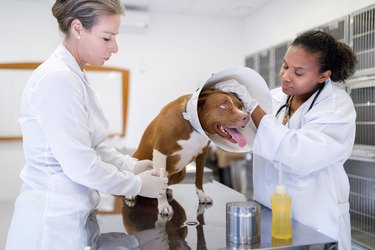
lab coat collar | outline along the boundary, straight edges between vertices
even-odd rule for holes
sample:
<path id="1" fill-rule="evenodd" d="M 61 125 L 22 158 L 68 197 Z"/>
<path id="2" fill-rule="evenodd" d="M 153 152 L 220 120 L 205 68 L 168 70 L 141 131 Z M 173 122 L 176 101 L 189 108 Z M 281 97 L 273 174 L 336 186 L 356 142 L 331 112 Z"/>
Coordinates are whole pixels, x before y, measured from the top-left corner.
<path id="1" fill-rule="evenodd" d="M 283 105 L 286 101 L 288 97 L 288 95 L 286 95 L 282 90 L 281 87 L 277 88 L 270 91 L 276 93 L 273 95 L 273 99 L 279 103 L 281 105 Z"/>
<path id="2" fill-rule="evenodd" d="M 95 92 L 92 88 L 86 77 L 85 72 L 81 70 L 76 60 L 67 48 L 62 44 L 60 44 L 56 49 L 52 56 L 60 60 L 65 64 L 76 74 L 77 74 L 86 86 L 88 92 L 91 97 L 92 97 L 94 106 L 97 111 L 98 116 L 101 120 L 103 125 L 107 130 L 109 126 L 108 120 L 105 114 L 101 108 L 98 102 L 98 97 L 97 97 Z"/>
<path id="3" fill-rule="evenodd" d="M 73 56 L 67 48 L 62 44 L 60 44 L 56 49 L 54 53 L 53 54 L 54 57 L 58 58 L 64 62 L 67 65 L 77 74 L 78 74 L 81 79 L 85 79 L 85 77 L 84 73 L 80 68 L 77 62 Z"/>
<path id="4" fill-rule="evenodd" d="M 314 105 L 320 101 L 330 96 L 333 91 L 332 86 L 332 82 L 330 78 L 328 78 L 325 83 L 325 85 L 321 92 L 315 101 Z M 280 88 L 280 91 L 277 91 L 273 97 L 275 101 L 279 103 L 279 106 L 283 105 L 287 101 L 288 97 Z M 301 105 L 308 107 L 311 105 L 311 104 L 316 95 L 317 95 L 318 91 L 314 91 L 316 92 L 307 100 Z"/>
<path id="5" fill-rule="evenodd" d="M 332 82 L 330 78 L 328 78 L 324 84 L 326 84 L 320 92 L 319 96 L 317 97 L 313 106 L 314 106 L 322 100 L 325 99 L 332 94 L 333 91 L 332 86 Z M 309 99 L 302 104 L 307 109 L 309 108 L 311 104 L 314 100 L 316 95 L 318 94 L 319 90 L 317 90 Z M 313 108 L 312 106 L 311 108 Z"/>

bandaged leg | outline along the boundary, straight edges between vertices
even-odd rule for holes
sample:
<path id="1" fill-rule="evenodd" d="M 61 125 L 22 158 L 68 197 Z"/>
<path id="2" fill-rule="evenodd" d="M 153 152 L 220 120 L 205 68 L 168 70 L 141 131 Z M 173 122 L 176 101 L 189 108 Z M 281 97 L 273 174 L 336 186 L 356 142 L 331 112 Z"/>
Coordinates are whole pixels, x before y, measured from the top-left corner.
<path id="1" fill-rule="evenodd" d="M 165 177 L 166 175 L 166 162 L 167 156 L 158 151 L 159 150 L 154 149 L 153 152 L 153 168 L 156 170 L 160 177 Z"/>
<path id="2" fill-rule="evenodd" d="M 167 177 L 168 173 L 166 171 L 166 164 L 167 156 L 163 154 L 159 151 L 155 149 L 153 151 L 153 167 L 159 175 L 159 176 L 163 177 Z M 173 210 L 172 208 L 169 204 L 167 200 L 167 196 L 165 194 L 164 197 L 158 199 L 158 209 L 160 214 L 169 216 L 173 214 Z"/>

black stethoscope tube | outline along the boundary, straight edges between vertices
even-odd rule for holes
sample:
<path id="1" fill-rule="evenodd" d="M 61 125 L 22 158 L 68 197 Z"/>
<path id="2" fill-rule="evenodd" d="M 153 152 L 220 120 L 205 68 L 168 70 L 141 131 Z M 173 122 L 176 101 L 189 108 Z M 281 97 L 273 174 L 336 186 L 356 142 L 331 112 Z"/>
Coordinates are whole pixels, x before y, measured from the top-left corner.
<path id="1" fill-rule="evenodd" d="M 285 104 L 282 105 L 278 110 L 275 116 L 277 117 L 282 110 L 287 107 L 290 108 L 289 105 L 290 107 L 289 101 L 291 97 L 292 96 L 288 96 L 287 100 L 286 100 Z M 317 93 L 314 98 L 307 112 L 310 111 L 310 110 L 313 106 L 316 100 L 320 94 L 322 89 L 324 88 L 325 84 L 321 84 L 323 85 L 318 89 Z"/>

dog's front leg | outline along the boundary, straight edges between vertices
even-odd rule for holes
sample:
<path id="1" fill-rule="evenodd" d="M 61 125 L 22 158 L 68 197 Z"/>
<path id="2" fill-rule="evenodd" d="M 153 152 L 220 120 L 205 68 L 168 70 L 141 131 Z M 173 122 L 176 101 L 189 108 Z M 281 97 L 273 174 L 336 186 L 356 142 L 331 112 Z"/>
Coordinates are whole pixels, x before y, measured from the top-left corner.
<path id="1" fill-rule="evenodd" d="M 166 171 L 167 157 L 167 156 L 163 154 L 159 151 L 155 149 L 153 151 L 153 167 L 156 171 L 162 177 L 166 177 L 168 176 L 168 172 Z M 171 206 L 169 204 L 167 199 L 167 195 L 166 193 L 163 197 L 158 199 L 158 209 L 160 214 L 169 216 L 173 214 L 173 210 Z"/>
<path id="2" fill-rule="evenodd" d="M 208 145 L 207 145 L 202 154 L 198 155 L 196 159 L 196 180 L 195 178 L 196 191 L 199 201 L 199 203 L 204 204 L 212 204 L 213 202 L 212 198 L 206 195 L 203 189 L 203 181 L 204 167 L 205 163 L 208 153 Z"/>

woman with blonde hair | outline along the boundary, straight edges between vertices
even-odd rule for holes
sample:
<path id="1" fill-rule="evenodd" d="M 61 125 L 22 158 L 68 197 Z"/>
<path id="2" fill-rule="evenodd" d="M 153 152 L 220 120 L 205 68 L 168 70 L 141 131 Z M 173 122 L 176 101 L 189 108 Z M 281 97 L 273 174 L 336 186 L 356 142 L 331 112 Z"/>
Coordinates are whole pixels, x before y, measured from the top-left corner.
<path id="1" fill-rule="evenodd" d="M 33 249 L 37 250 L 64 249 L 76 249 L 83 250 L 92 240 L 89 225 L 95 219 L 92 215 L 100 199 L 98 191 L 120 195 L 141 196 L 157 198 L 164 194 L 167 186 L 167 178 L 162 178 L 154 175 L 151 161 L 140 161 L 127 155 L 123 155 L 104 143 L 108 136 L 108 123 L 91 87 L 85 76 L 84 68 L 86 64 L 101 66 L 118 50 L 116 39 L 120 24 L 120 16 L 125 12 L 122 0 L 58 0 L 53 4 L 52 11 L 58 22 L 60 29 L 65 36 L 63 42 L 46 61 L 35 70 L 26 85 L 22 98 L 20 122 L 23 135 L 23 146 L 26 163 L 20 175 L 23 181 L 21 192 L 17 199 L 6 245 L 7 250 Z"/>

